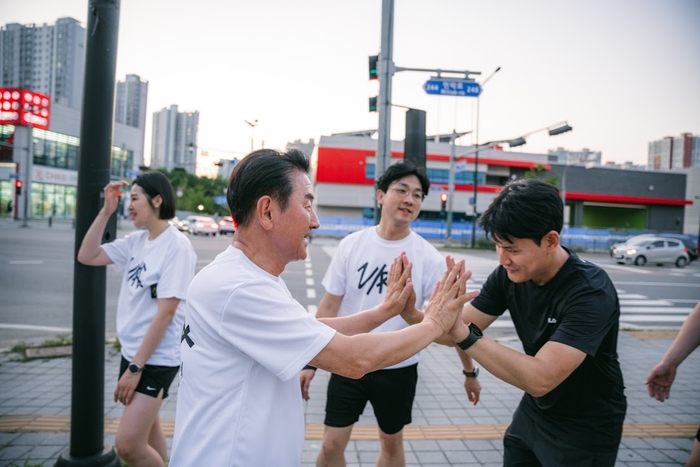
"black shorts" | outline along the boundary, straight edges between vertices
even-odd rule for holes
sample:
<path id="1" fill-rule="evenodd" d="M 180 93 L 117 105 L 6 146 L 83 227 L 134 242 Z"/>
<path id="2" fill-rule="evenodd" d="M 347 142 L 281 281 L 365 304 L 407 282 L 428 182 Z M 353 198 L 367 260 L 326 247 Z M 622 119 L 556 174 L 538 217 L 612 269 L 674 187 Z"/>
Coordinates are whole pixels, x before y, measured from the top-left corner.
<path id="1" fill-rule="evenodd" d="M 379 427 L 385 434 L 395 434 L 402 430 L 405 425 L 410 424 L 412 420 L 411 415 L 417 380 L 417 363 L 403 368 L 380 370 L 369 373 L 357 380 L 333 374 L 330 378 L 327 391 L 326 413 L 324 424 L 331 427 L 345 427 L 350 426 L 357 422 L 368 401 L 372 404 Z"/>
<path id="2" fill-rule="evenodd" d="M 504 438 L 504 467 L 533 467 L 537 466 L 550 467 L 564 466 L 571 467 L 615 467 L 618 449 L 599 452 L 592 451 L 573 446 L 552 435 L 547 431 L 540 428 L 536 422 L 519 406 L 513 416 L 513 421 L 506 431 Z"/>
<path id="3" fill-rule="evenodd" d="M 163 391 L 163 399 L 168 398 L 168 390 L 179 369 L 179 366 L 172 367 L 166 366 L 150 365 L 146 364 L 142 372 L 141 377 L 135 391 L 153 397 L 157 397 L 162 388 Z M 129 363 L 122 355 L 121 359 L 120 370 L 118 380 L 127 370 Z"/>

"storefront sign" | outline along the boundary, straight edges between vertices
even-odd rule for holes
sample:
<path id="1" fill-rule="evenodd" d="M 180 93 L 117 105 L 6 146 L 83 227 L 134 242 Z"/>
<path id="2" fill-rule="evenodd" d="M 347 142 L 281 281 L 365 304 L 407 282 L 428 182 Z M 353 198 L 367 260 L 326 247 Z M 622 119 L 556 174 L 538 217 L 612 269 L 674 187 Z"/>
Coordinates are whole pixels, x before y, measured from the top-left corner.
<path id="1" fill-rule="evenodd" d="M 77 171 L 34 165 L 32 169 L 32 181 L 34 182 L 52 184 L 73 186 L 77 186 L 78 175 Z"/>
<path id="2" fill-rule="evenodd" d="M 50 97 L 40 93 L 26 89 L 18 88 L 0 88 L 0 124 L 25 125 L 40 129 L 48 130 L 49 126 L 50 112 Z"/>

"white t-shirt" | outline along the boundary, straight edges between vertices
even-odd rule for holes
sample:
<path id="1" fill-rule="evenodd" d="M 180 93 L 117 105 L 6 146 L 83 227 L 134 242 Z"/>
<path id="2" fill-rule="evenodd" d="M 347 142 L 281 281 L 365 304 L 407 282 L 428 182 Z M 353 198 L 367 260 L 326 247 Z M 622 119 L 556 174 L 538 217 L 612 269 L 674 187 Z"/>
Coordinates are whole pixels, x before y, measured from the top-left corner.
<path id="1" fill-rule="evenodd" d="M 341 240 L 323 279 L 322 283 L 329 294 L 343 297 L 337 316 L 346 316 L 374 307 L 384 301 L 387 285 L 387 275 L 394 258 L 404 251 L 412 265 L 412 280 L 416 294 L 416 306 L 421 309 L 425 301 L 429 299 L 435 285 L 443 276 L 445 269 L 444 257 L 428 242 L 413 231 L 404 239 L 393 241 L 385 240 L 379 236 L 375 227 L 371 227 L 350 234 Z M 383 332 L 403 329 L 408 325 L 399 315 L 386 321 L 370 332 Z M 409 359 L 387 368 L 401 368 L 417 363 L 421 356 L 417 354 Z"/>
<path id="2" fill-rule="evenodd" d="M 305 429 L 303 413 L 303 404 L 298 376 L 301 369 L 325 347 L 335 334 L 335 330 L 319 322 L 294 299 L 282 279 L 266 272 L 249 260 L 240 250 L 230 246 L 196 275 L 188 292 L 185 325 L 181 346 L 181 362 L 175 429 L 170 466 L 251 466 L 298 467 L 301 462 Z"/>
<path id="3" fill-rule="evenodd" d="M 184 320 L 185 300 L 188 287 L 194 275 L 196 264 L 196 255 L 190 241 L 173 226 L 169 226 L 154 240 L 148 240 L 148 231 L 144 230 L 131 233 L 125 237 L 102 245 L 103 249 L 113 262 L 117 269 L 125 270 L 120 291 L 117 310 L 117 331 L 122 354 L 129 362 L 133 358 L 142 342 L 150 325 L 158 310 L 158 299 L 177 298 L 181 299 L 174 316 L 159 344 L 146 363 L 151 365 L 178 366 L 180 337 Z"/>

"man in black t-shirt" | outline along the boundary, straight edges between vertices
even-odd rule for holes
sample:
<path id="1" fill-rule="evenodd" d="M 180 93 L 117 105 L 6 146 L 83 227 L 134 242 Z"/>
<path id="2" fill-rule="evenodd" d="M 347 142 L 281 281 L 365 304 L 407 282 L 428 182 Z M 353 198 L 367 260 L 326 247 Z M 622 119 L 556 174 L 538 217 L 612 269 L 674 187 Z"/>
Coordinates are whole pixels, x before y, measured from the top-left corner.
<path id="1" fill-rule="evenodd" d="M 496 244 L 500 265 L 488 278 L 479 295 L 464 308 L 463 321 L 470 324 L 470 332 L 466 339 L 461 331 L 450 332 L 461 356 L 467 354 L 496 377 L 525 391 L 504 438 L 504 465 L 583 466 L 614 466 L 621 437 L 626 408 L 623 379 L 617 353 L 620 307 L 615 287 L 604 270 L 580 258 L 559 243 L 563 220 L 563 206 L 557 188 L 540 180 L 526 179 L 509 183 L 483 214 L 480 222 L 486 233 Z M 524 348 L 524 354 L 493 341 L 480 333 L 506 311 L 510 312 L 516 330 Z"/>

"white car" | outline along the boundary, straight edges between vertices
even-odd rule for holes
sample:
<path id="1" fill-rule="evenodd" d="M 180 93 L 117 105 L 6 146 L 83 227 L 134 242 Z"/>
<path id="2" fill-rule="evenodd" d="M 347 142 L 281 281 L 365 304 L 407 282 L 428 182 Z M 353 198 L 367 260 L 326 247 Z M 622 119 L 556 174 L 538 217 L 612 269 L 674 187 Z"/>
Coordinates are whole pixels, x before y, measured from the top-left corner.
<path id="1" fill-rule="evenodd" d="M 633 264 L 641 267 L 647 263 L 660 265 L 667 263 L 675 264 L 675 266 L 681 268 L 687 265 L 689 261 L 688 250 L 679 239 L 671 238 L 666 238 L 658 236 L 633 239 L 628 243 L 617 245 L 613 248 L 612 253 L 613 259 L 619 264 Z"/>
<path id="2" fill-rule="evenodd" d="M 203 234 L 207 236 L 211 235 L 215 235 L 219 232 L 219 227 L 217 223 L 213 218 L 205 216 L 188 216 L 186 219 L 188 227 L 188 232 L 194 235 Z"/>

